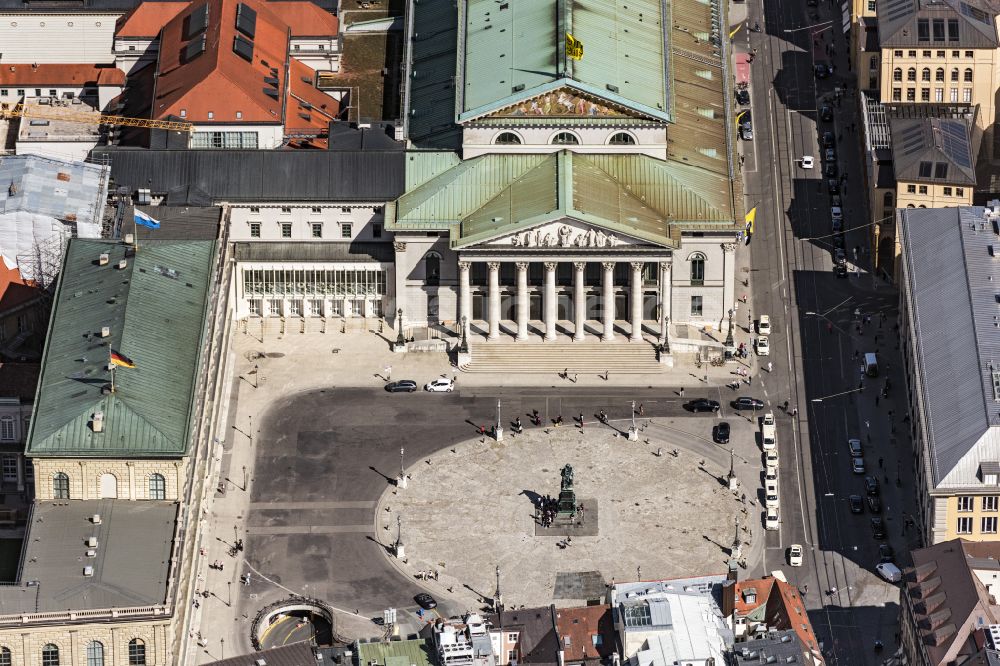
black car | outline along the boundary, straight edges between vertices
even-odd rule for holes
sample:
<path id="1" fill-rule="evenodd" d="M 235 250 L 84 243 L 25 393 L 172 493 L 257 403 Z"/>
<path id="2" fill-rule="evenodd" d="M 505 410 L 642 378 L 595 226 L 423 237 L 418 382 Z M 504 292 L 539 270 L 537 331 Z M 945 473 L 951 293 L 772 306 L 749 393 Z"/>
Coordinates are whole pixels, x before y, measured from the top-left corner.
<path id="1" fill-rule="evenodd" d="M 414 597 L 415 602 L 422 608 L 426 610 L 430 610 L 437 607 L 437 601 L 430 594 L 421 592 Z"/>
<path id="2" fill-rule="evenodd" d="M 834 248 L 843 250 L 845 247 L 845 239 L 843 233 L 834 233 Z"/>
<path id="3" fill-rule="evenodd" d="M 415 381 L 411 380 L 397 380 L 399 381 L 390 382 L 385 385 L 385 390 L 391 393 L 398 392 L 415 392 L 417 389 L 417 385 Z"/>
<path id="4" fill-rule="evenodd" d="M 864 512 L 864 508 L 863 498 L 859 495 L 850 495 L 849 500 L 851 513 L 856 514 L 860 514 Z"/>
<path id="5" fill-rule="evenodd" d="M 880 563 L 894 562 L 894 549 L 890 545 L 886 544 L 879 544 L 879 553 Z"/>
<path id="6" fill-rule="evenodd" d="M 832 121 L 834 116 L 832 108 L 828 105 L 823 105 L 820 110 L 820 117 L 822 121 L 828 122 Z"/>
<path id="7" fill-rule="evenodd" d="M 867 503 L 869 508 L 872 513 L 877 514 L 881 512 L 881 505 L 879 496 L 875 495 L 871 495 L 867 497 Z"/>
<path id="8" fill-rule="evenodd" d="M 886 536 L 883 520 L 877 517 L 871 519 L 871 528 L 873 537 L 877 540 L 884 540 Z"/>
<path id="9" fill-rule="evenodd" d="M 848 273 L 847 268 L 845 264 L 836 264 L 834 268 L 835 273 L 836 277 L 841 278 L 848 278 Z"/>
<path id="10" fill-rule="evenodd" d="M 764 408 L 764 402 L 758 399 L 744 396 L 732 401 L 732 406 L 738 410 L 758 410 Z"/>
<path id="11" fill-rule="evenodd" d="M 866 476 L 864 481 L 866 493 L 869 496 L 878 496 L 880 493 L 880 488 L 878 480 L 876 476 Z"/>
<path id="12" fill-rule="evenodd" d="M 824 149 L 833 148 L 835 147 L 835 137 L 832 131 L 825 131 L 822 136 L 822 146 Z"/>
<path id="13" fill-rule="evenodd" d="M 738 105 L 745 106 L 750 104 L 750 96 L 748 90 L 744 89 L 741 89 L 736 91 L 735 98 Z"/>
<path id="14" fill-rule="evenodd" d="M 827 182 L 828 192 L 832 195 L 839 194 L 840 190 L 839 181 L 836 179 L 829 179 Z"/>
<path id="15" fill-rule="evenodd" d="M 685 409 L 692 412 L 718 412 L 720 409 L 720 403 L 711 399 L 700 398 L 691 401 L 684 405 Z"/>
<path id="16" fill-rule="evenodd" d="M 824 79 L 829 77 L 832 73 L 832 68 L 828 64 L 820 62 L 816 64 L 814 69 L 816 78 L 820 79 Z"/>
<path id="17" fill-rule="evenodd" d="M 823 172 L 825 176 L 829 178 L 833 178 L 837 177 L 839 172 L 837 162 L 825 162 Z"/>
<path id="18" fill-rule="evenodd" d="M 831 194 L 830 203 L 831 207 L 843 207 L 843 203 L 841 197 L 837 194 Z"/>
<path id="19" fill-rule="evenodd" d="M 713 427 L 713 439 L 716 443 L 725 444 L 729 443 L 730 437 L 730 424 L 727 422 L 721 422 Z"/>

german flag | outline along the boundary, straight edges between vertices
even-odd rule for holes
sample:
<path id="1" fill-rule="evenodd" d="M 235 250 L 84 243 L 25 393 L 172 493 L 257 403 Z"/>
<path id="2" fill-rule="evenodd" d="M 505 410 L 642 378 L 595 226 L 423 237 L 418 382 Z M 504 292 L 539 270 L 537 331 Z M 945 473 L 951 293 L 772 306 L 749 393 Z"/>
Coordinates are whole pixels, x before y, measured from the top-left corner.
<path id="1" fill-rule="evenodd" d="M 111 348 L 110 353 L 110 362 L 114 365 L 129 368 L 136 368 L 135 363 L 130 358 Z"/>

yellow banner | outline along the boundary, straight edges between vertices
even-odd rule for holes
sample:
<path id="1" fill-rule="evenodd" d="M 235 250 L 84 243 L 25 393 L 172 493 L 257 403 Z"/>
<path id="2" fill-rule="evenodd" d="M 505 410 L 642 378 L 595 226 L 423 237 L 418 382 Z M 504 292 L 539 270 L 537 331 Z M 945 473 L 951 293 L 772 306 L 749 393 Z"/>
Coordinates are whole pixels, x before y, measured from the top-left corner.
<path id="1" fill-rule="evenodd" d="M 751 235 L 754 233 L 757 208 L 755 206 L 746 214 L 745 219 L 745 228 L 747 235 Z"/>
<path id="2" fill-rule="evenodd" d="M 565 49 L 567 57 L 577 60 L 581 60 L 583 56 L 583 43 L 574 38 L 568 31 L 566 34 L 566 44 Z"/>

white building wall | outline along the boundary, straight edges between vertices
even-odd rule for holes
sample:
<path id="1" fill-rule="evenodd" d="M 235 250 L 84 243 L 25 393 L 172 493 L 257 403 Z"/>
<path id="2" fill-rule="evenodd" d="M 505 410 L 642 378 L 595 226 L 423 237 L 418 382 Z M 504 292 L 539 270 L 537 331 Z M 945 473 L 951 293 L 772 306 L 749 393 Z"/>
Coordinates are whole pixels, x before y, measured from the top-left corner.
<path id="1" fill-rule="evenodd" d="M 90 102 L 96 103 L 99 96 L 99 88 L 95 86 L 68 85 L 34 85 L 20 84 L 0 87 L 0 101 L 14 103 L 21 101 L 21 98 L 32 99 L 43 97 L 61 99 L 84 98 Z M 109 87 L 116 95 L 121 93 L 122 87 Z"/>
<path id="2" fill-rule="evenodd" d="M 231 132 L 253 132 L 257 134 L 258 149 L 274 149 L 280 147 L 284 141 L 284 130 L 283 125 L 256 125 L 248 123 L 232 125 L 214 124 L 199 124 L 195 123 L 194 133 Z"/>
<path id="3" fill-rule="evenodd" d="M 403 236 L 396 234 L 397 245 L 395 266 L 397 291 L 402 287 L 402 293 L 397 293 L 393 317 L 396 309 L 403 308 L 403 320 L 407 326 L 441 325 L 454 328 L 458 312 L 458 255 L 449 248 L 448 236 Z M 426 258 L 431 252 L 440 256 L 440 277 L 438 286 L 426 285 Z M 398 243 L 405 243 L 405 250 L 398 250 Z"/>
<path id="4" fill-rule="evenodd" d="M 716 236 L 695 237 L 685 234 L 682 238 L 681 248 L 673 253 L 671 323 L 687 323 L 699 327 L 707 326 L 719 330 L 728 325 L 728 309 L 733 306 L 736 277 L 733 272 L 735 265 L 734 235 L 727 238 Z M 704 256 L 704 279 L 701 285 L 692 281 L 692 260 L 699 255 Z M 701 297 L 701 314 L 696 313 L 695 297 Z M 739 316 L 745 317 L 745 311 L 734 316 L 734 323 L 740 321 Z M 728 252 L 723 249 L 727 244 L 733 250 Z"/>
<path id="5" fill-rule="evenodd" d="M 99 13 L 68 13 L 12 12 L 0 12 L 0 63 L 112 63 L 114 59 L 112 48 L 115 23 L 121 12 Z"/>
<path id="6" fill-rule="evenodd" d="M 100 143 L 96 139 L 88 141 L 16 141 L 15 146 L 15 154 L 19 155 L 26 154 L 33 154 L 60 159 L 67 159 L 77 161 L 84 161 L 90 153 Z"/>
<path id="7" fill-rule="evenodd" d="M 287 203 L 250 204 L 230 205 L 229 210 L 229 236 L 231 241 L 271 241 L 292 240 L 307 241 L 311 240 L 324 241 L 334 240 L 375 242 L 379 241 L 392 242 L 392 236 L 384 230 L 384 204 L 370 202 L 366 203 L 319 203 L 306 205 Z M 317 238 L 312 235 L 314 222 L 322 224 L 322 237 Z M 291 224 L 291 238 L 282 236 L 282 224 Z M 260 236 L 256 238 L 251 235 L 251 224 L 260 224 Z M 344 223 L 351 224 L 351 235 L 346 238 L 342 232 Z"/>
<path id="8" fill-rule="evenodd" d="M 336 72 L 340 71 L 341 54 L 339 52 L 339 41 L 335 36 L 327 38 L 320 37 L 306 38 L 294 38 L 290 39 L 291 56 L 314 70 L 326 70 Z"/>
<path id="9" fill-rule="evenodd" d="M 659 159 L 667 159 L 667 131 L 665 127 L 627 128 L 596 127 L 574 128 L 538 127 L 519 127 L 515 129 L 465 125 L 463 129 L 463 160 L 486 154 L 509 153 L 514 154 L 554 152 L 565 149 L 588 153 L 621 154 L 643 154 Z M 561 132 L 570 132 L 578 138 L 580 145 L 552 145 L 552 139 Z M 498 145 L 494 142 L 500 134 L 511 131 L 521 139 L 521 145 Z M 608 145 L 613 135 L 620 133 L 630 134 L 635 140 L 635 145 Z"/>
<path id="10" fill-rule="evenodd" d="M 157 58 L 159 43 L 158 39 L 146 38 L 115 38 L 114 43 L 114 61 L 117 67 L 129 74 L 155 62 Z"/>

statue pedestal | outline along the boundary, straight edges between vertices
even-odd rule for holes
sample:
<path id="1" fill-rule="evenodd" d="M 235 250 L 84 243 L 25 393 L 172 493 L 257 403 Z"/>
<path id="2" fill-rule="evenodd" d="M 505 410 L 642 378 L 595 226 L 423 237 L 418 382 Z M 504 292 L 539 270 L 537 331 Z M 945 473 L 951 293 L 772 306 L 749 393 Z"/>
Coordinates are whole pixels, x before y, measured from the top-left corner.
<path id="1" fill-rule="evenodd" d="M 499 442 L 503 442 L 503 428 L 498 426 L 494 429 L 494 433 L 495 441 Z"/>
<path id="2" fill-rule="evenodd" d="M 638 430 L 634 427 L 629 429 L 627 436 L 629 441 L 638 441 Z"/>
<path id="3" fill-rule="evenodd" d="M 408 476 L 404 474 L 397 477 L 396 481 L 396 485 L 398 488 L 405 489 L 408 487 Z"/>
<path id="4" fill-rule="evenodd" d="M 456 365 L 461 368 L 471 363 L 471 352 L 467 351 L 464 352 L 460 351 L 456 355 Z"/>
<path id="5" fill-rule="evenodd" d="M 404 353 L 407 351 L 407 347 L 406 343 L 394 343 L 392 349 L 393 353 Z"/>
<path id="6" fill-rule="evenodd" d="M 576 499 L 576 514 L 569 514 L 557 513 L 548 527 L 543 527 L 541 517 L 538 511 L 535 512 L 535 518 L 534 537 L 574 537 L 599 536 L 599 515 L 597 499 Z"/>
<path id="7" fill-rule="evenodd" d="M 739 485 L 738 478 L 734 475 L 727 477 L 729 489 L 734 491 L 738 489 Z"/>

